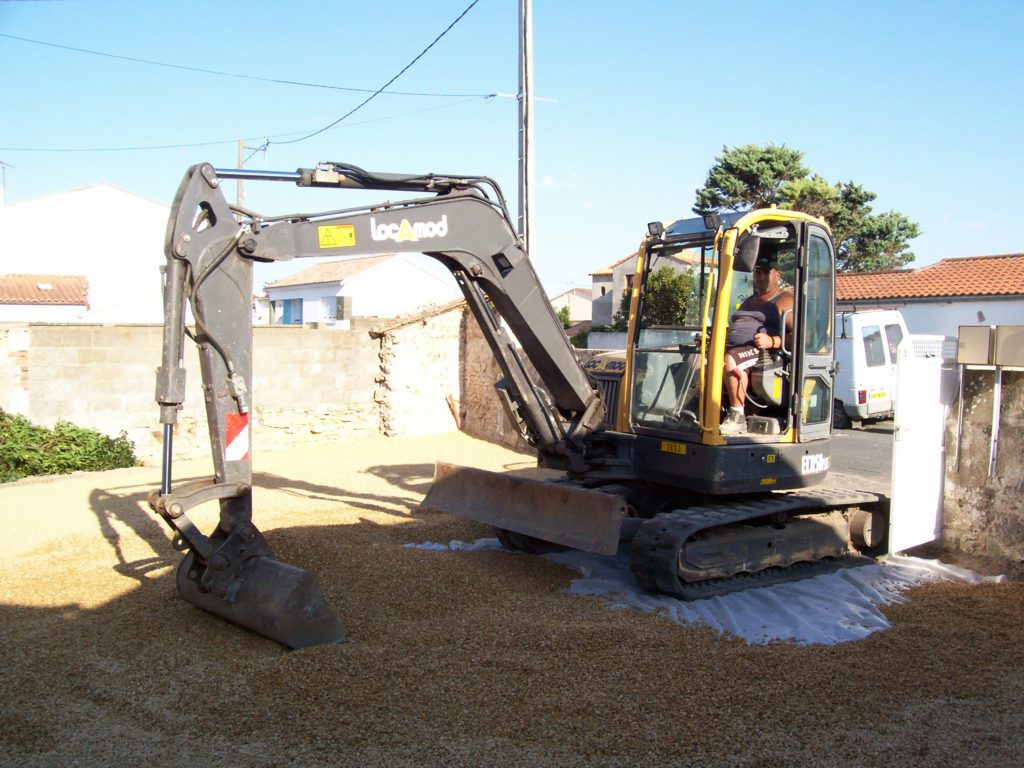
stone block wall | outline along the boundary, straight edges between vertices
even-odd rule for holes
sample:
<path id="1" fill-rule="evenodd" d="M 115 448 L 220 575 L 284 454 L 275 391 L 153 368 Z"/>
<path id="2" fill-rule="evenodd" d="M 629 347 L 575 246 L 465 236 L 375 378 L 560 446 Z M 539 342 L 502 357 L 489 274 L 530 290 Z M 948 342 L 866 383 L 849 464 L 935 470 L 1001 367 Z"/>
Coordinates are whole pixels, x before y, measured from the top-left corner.
<path id="1" fill-rule="evenodd" d="M 466 306 L 460 302 L 455 305 L 407 319 L 401 318 L 385 326 L 373 330 L 371 335 L 379 341 L 378 357 L 379 369 L 375 376 L 376 387 L 373 398 L 378 407 L 380 433 L 389 436 L 431 434 L 457 429 L 459 408 L 462 397 L 459 356 L 463 343 L 462 334 Z"/>
<path id="2" fill-rule="evenodd" d="M 370 434 L 411 434 L 455 428 L 444 397 L 434 410 L 441 415 L 418 423 L 412 418 L 426 398 L 424 387 L 439 369 L 447 374 L 436 386 L 448 392 L 457 381 L 460 311 L 451 319 L 421 324 L 433 337 L 428 345 L 413 339 L 416 330 L 397 330 L 395 338 L 409 340 L 401 349 L 410 351 L 431 350 L 430 366 L 410 354 L 400 360 L 397 373 L 409 384 L 396 384 L 393 375 L 382 370 L 381 341 L 369 333 L 380 321 L 354 320 L 349 331 L 279 326 L 257 326 L 253 335 L 253 380 L 251 387 L 254 450 L 281 450 L 301 442 L 357 439 Z M 135 444 L 137 457 L 148 464 L 161 461 L 162 431 L 154 398 L 155 374 L 161 358 L 162 328 L 155 325 L 0 324 L 0 409 L 21 414 L 46 427 L 64 420 L 114 436 L 124 430 Z M 198 353 L 193 343 L 185 341 L 186 400 L 175 429 L 175 456 L 181 458 L 203 457 L 210 453 Z M 405 416 L 396 427 L 382 410 L 381 387 L 397 392 L 386 405 Z"/>
<path id="3" fill-rule="evenodd" d="M 958 403 L 952 408 L 947 427 L 946 442 L 947 469 L 945 478 L 943 543 L 946 547 L 999 562 L 1016 575 L 1024 575 L 1024 371 L 1003 371 L 999 413 L 994 415 L 995 370 L 966 369 L 964 373 L 963 400 L 963 419 L 957 436 Z M 998 421 L 998 448 L 994 470 L 989 477 L 990 450 L 993 426 Z M 957 464 L 957 445 L 959 441 L 959 460 Z"/>

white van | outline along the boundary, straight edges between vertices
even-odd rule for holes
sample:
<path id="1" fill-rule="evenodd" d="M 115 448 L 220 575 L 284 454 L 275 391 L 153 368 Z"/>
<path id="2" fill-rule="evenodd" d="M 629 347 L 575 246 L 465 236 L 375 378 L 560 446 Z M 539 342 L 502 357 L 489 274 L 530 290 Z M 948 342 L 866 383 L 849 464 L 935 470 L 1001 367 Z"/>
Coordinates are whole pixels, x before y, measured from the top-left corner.
<path id="1" fill-rule="evenodd" d="M 865 311 L 836 314 L 835 359 L 839 367 L 834 382 L 833 426 L 840 429 L 850 427 L 852 421 L 893 418 L 897 352 L 900 343 L 910 335 L 901 313 L 896 310 L 869 310 Z"/>

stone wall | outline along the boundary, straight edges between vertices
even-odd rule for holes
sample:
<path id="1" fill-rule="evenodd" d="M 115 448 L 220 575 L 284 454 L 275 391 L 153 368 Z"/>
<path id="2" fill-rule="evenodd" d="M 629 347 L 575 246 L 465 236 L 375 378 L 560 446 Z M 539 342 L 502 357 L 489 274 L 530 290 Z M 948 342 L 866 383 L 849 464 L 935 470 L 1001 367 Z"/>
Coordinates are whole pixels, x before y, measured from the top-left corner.
<path id="1" fill-rule="evenodd" d="M 375 379 L 374 401 L 378 407 L 380 433 L 388 436 L 430 434 L 457 429 L 459 405 L 462 398 L 459 357 L 464 340 L 462 336 L 466 311 L 462 301 L 439 310 L 433 310 L 411 318 L 402 318 L 372 331 L 371 335 L 379 342 L 379 364 Z"/>
<path id="2" fill-rule="evenodd" d="M 394 330 L 385 344 L 370 333 L 380 321 L 356 320 L 349 331 L 280 326 L 259 326 L 254 329 L 252 390 L 253 444 L 255 451 L 284 449 L 299 442 L 359 439 L 368 434 L 416 434 L 455 428 L 445 397 L 458 382 L 460 310 L 450 310 L 437 320 Z M 159 463 L 163 435 L 154 398 L 156 371 L 161 359 L 162 329 L 156 325 L 0 325 L 0 407 L 49 427 L 61 419 L 114 436 L 124 430 L 135 444 L 137 456 L 146 463 Z M 210 451 L 197 350 L 191 342 L 185 342 L 186 398 L 175 432 L 175 455 L 183 459 L 208 455 Z M 394 348 L 403 350 L 394 363 Z"/>
<path id="3" fill-rule="evenodd" d="M 461 389 L 464 395 L 461 410 L 461 428 L 467 433 L 479 438 L 503 444 L 517 450 L 528 451 L 533 450 L 522 437 L 505 412 L 493 385 L 502 378 L 502 373 L 479 328 L 471 315 L 467 312 L 463 321 L 464 331 L 462 335 L 464 341 L 461 359 Z M 590 349 L 575 349 L 577 360 L 583 362 L 606 350 Z M 526 361 L 528 371 L 536 377 L 536 370 Z"/>
<path id="4" fill-rule="evenodd" d="M 959 404 L 953 406 L 947 428 L 947 465 L 945 489 L 943 543 L 946 547 L 999 562 L 1016 575 L 1024 575 L 1024 372 L 1004 371 L 1002 375 L 1001 405 L 998 416 L 998 450 L 993 476 L 989 477 L 990 446 L 992 434 L 995 372 L 991 370 L 965 369 L 962 396 L 964 400 L 963 417 L 959 438 L 959 462 L 957 466 L 957 424 Z"/>
<path id="5" fill-rule="evenodd" d="M 463 319 L 461 335 L 463 339 L 460 370 L 460 388 L 462 395 L 460 406 L 460 421 L 462 430 L 475 437 L 506 445 L 518 450 L 529 450 L 530 446 L 521 437 L 502 407 L 494 385 L 503 375 L 474 317 L 467 311 Z"/>

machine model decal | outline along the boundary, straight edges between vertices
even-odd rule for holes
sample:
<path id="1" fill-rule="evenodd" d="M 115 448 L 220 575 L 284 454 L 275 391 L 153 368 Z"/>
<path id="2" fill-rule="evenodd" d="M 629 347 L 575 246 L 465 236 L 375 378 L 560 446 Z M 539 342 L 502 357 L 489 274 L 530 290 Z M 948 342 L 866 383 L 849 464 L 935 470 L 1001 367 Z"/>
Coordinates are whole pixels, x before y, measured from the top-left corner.
<path id="1" fill-rule="evenodd" d="M 322 249 L 327 248 L 352 247 L 356 246 L 355 229 L 354 225 L 348 224 L 346 225 L 326 225 L 318 226 L 317 230 L 319 247 Z"/>
<path id="2" fill-rule="evenodd" d="M 374 241 L 381 241 L 392 240 L 399 243 L 404 242 L 416 242 L 422 239 L 429 238 L 446 237 L 448 233 L 447 215 L 443 215 L 439 221 L 410 223 L 407 219 L 403 219 L 400 224 L 392 223 L 385 223 L 377 224 L 372 216 L 370 220 L 371 236 Z"/>
<path id="3" fill-rule="evenodd" d="M 615 373 L 620 374 L 624 372 L 626 367 L 625 361 L 621 359 L 612 359 L 592 358 L 584 364 L 584 369 L 593 373 Z"/>
<path id="4" fill-rule="evenodd" d="M 802 457 L 801 474 L 813 474 L 827 472 L 829 468 L 829 457 L 819 454 L 807 455 Z"/>
<path id="5" fill-rule="evenodd" d="M 249 459 L 249 417 L 247 413 L 227 413 L 225 420 L 225 460 L 230 461 L 243 461 Z"/>

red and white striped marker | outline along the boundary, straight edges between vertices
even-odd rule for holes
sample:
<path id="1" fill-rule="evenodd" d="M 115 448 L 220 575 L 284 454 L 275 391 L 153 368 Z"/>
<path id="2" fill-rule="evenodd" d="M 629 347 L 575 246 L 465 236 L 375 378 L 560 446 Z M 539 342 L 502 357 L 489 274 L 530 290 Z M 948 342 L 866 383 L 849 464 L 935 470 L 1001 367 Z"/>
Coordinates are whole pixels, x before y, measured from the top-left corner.
<path id="1" fill-rule="evenodd" d="M 243 461 L 249 459 L 249 413 L 227 413 L 225 423 L 225 461 Z"/>

